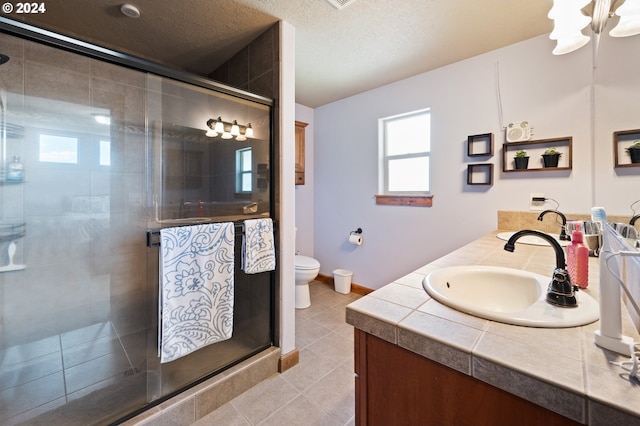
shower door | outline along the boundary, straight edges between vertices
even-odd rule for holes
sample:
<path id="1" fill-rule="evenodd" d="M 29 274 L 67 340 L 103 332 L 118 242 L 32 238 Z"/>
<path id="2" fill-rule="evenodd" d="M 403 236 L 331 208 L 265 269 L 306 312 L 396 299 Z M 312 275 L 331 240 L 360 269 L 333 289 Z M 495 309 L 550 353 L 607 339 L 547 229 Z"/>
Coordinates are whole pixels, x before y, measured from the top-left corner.
<path id="1" fill-rule="evenodd" d="M 231 222 L 235 224 L 235 254 L 233 332 L 230 339 L 207 346 L 184 357 L 162 365 L 157 355 L 158 327 L 159 246 L 151 243 L 148 252 L 148 293 L 152 296 L 148 308 L 154 321 L 149 328 L 148 368 L 154 379 L 149 381 L 149 393 L 152 398 L 162 397 L 200 379 L 234 364 L 273 344 L 273 273 L 246 275 L 241 268 L 242 226 L 244 220 L 271 217 L 271 188 L 269 176 L 271 151 L 270 107 L 150 74 L 147 78 L 147 118 L 149 125 L 149 145 L 148 204 L 153 212 L 147 223 L 151 241 L 157 240 L 158 231 L 163 228 L 188 226 L 202 223 Z M 216 120 L 222 123 L 218 133 L 213 131 Z M 237 133 L 230 128 L 235 124 L 239 125 Z"/>
<path id="2" fill-rule="evenodd" d="M 0 32 L 0 50 L 11 59 L 0 67 L 0 89 L 3 94 L 2 135 L 2 179 L 0 183 L 0 314 L 0 424 L 107 424 L 148 403 L 146 380 L 146 251 L 145 245 L 137 243 L 136 232 L 144 237 L 145 205 L 145 74 L 6 34 Z M 9 163 L 15 156 L 24 168 L 18 179 L 9 179 Z"/>
<path id="3" fill-rule="evenodd" d="M 162 366 L 157 355 L 158 248 L 147 246 L 148 231 L 200 221 L 230 221 L 240 224 L 245 218 L 268 217 L 272 210 L 270 175 L 271 143 L 269 106 L 173 80 L 92 57 L 91 51 L 83 56 L 0 31 L 0 53 L 9 56 L 9 61 L 0 65 L 0 409 L 0 424 L 100 425 L 115 422 L 245 358 L 273 343 L 273 281 L 270 272 L 246 277 L 237 265 L 233 338 Z M 230 125 L 236 119 L 246 140 L 206 137 L 208 120 L 220 117 Z M 8 179 L 8 170 L 17 160 L 23 167 L 20 179 Z M 235 246 L 239 256 L 242 235 L 237 234 Z M 250 122 L 253 136 L 246 133 Z"/>

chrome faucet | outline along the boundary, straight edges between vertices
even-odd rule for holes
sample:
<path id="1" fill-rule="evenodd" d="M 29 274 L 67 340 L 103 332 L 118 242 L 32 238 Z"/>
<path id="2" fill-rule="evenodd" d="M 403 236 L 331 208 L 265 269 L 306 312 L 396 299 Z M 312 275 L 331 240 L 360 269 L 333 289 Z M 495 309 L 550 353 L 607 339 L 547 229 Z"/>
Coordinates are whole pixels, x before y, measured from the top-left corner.
<path id="1" fill-rule="evenodd" d="M 550 304 L 562 307 L 577 307 L 577 301 L 575 296 L 575 292 L 579 287 L 572 285 L 568 271 L 566 269 L 566 265 L 564 251 L 556 239 L 542 232 L 533 230 L 522 230 L 513 234 L 504 246 L 504 250 L 511 252 L 515 251 L 515 244 L 518 239 L 525 235 L 533 235 L 545 239 L 554 248 L 556 257 L 556 268 L 554 269 L 552 279 L 548 286 L 546 300 Z"/>
<path id="2" fill-rule="evenodd" d="M 566 234 L 566 226 L 567 220 L 565 215 L 559 211 L 555 210 L 546 210 L 542 212 L 538 215 L 537 221 L 542 221 L 544 216 L 548 213 L 554 213 L 561 217 L 562 222 L 562 226 L 559 238 L 562 241 L 570 241 L 570 237 Z"/>

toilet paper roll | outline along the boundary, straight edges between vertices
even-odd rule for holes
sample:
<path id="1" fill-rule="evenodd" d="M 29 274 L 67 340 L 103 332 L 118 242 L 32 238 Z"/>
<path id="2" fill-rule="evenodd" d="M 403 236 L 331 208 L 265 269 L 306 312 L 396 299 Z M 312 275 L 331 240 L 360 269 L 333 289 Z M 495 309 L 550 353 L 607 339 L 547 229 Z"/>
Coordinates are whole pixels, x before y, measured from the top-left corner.
<path id="1" fill-rule="evenodd" d="M 355 245 L 360 246 L 362 243 L 362 236 L 359 234 L 350 234 L 349 239 L 349 243 Z"/>

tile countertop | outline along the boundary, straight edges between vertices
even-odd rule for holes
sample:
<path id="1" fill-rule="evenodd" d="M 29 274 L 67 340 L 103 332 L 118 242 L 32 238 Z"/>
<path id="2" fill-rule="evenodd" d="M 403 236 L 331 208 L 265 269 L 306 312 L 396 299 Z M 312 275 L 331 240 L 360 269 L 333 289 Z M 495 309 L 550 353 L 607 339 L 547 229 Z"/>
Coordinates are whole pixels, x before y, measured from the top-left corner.
<path id="1" fill-rule="evenodd" d="M 599 329 L 599 322 L 580 327 L 555 329 L 522 327 L 486 320 L 451 309 L 431 298 L 422 287 L 422 279 L 433 270 L 448 266 L 469 265 L 489 265 L 516 268 L 550 276 L 555 265 L 555 254 L 552 248 L 517 243 L 515 252 L 503 251 L 504 242 L 495 236 L 502 231 L 495 231 L 363 297 L 347 306 L 346 317 L 348 323 L 361 330 L 526 399 L 579 422 L 593 425 L 640 424 L 640 384 L 629 380 L 628 374 L 620 367 L 608 361 L 626 361 L 630 358 L 597 347 L 594 342 L 594 332 Z M 585 291 L 598 300 L 598 258 L 589 258 L 589 287 Z M 640 342 L 640 337 L 623 307 L 623 333 Z"/>

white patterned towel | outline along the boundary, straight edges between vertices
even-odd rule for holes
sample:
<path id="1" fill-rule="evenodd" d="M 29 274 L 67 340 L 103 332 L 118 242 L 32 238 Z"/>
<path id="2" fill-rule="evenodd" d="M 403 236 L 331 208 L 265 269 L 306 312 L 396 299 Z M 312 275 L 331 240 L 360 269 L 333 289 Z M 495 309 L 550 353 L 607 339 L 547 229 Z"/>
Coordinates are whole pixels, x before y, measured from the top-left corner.
<path id="1" fill-rule="evenodd" d="M 244 232 L 242 252 L 242 268 L 246 274 L 252 274 L 274 270 L 276 265 L 273 225 L 272 219 L 266 218 L 264 219 L 255 219 L 245 220 L 244 225 Z"/>
<path id="2" fill-rule="evenodd" d="M 232 336 L 234 299 L 234 223 L 215 223 L 182 227 L 166 228 L 161 230 L 160 293 L 161 319 L 159 340 L 161 363 L 169 362 L 186 355 L 210 344 L 228 339 Z"/>

